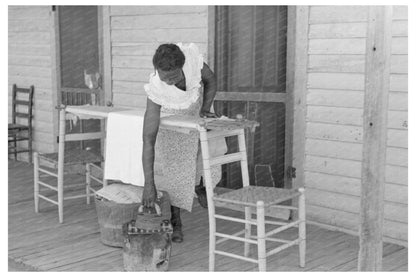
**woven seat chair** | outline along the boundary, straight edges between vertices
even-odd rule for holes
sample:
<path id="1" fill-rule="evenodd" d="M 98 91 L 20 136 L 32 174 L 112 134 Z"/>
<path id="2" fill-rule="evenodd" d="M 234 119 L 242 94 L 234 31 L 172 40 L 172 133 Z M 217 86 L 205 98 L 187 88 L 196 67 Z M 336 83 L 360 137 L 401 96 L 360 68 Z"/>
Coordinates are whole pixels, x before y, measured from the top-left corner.
<path id="1" fill-rule="evenodd" d="M 232 130 L 215 130 L 207 131 L 205 128 L 200 130 L 201 151 L 202 151 L 205 184 L 207 193 L 209 220 L 209 270 L 214 272 L 215 266 L 215 255 L 220 255 L 238 259 L 258 264 L 259 271 L 266 271 L 266 258 L 271 255 L 275 254 L 291 246 L 295 245 L 299 245 L 299 263 L 301 267 L 305 266 L 306 233 L 305 224 L 305 200 L 303 188 L 295 189 L 283 189 L 271 187 L 249 186 L 249 178 L 244 130 L 243 128 Z M 214 195 L 213 186 L 211 178 L 211 166 L 231 163 L 240 161 L 243 184 L 242 188 L 218 195 Z M 239 152 L 210 158 L 208 140 L 217 137 L 229 137 L 232 136 L 238 136 Z M 298 219 L 287 221 L 265 220 L 265 211 L 271 207 L 298 211 Z M 239 255 L 223 251 L 216 250 L 216 245 L 228 240 L 236 240 L 244 243 L 244 255 Z M 224 220 L 233 222 L 237 224 L 244 224 L 243 230 L 233 234 L 229 234 L 221 233 L 216 230 L 216 220 Z M 217 214 L 216 207 L 228 208 L 225 204 L 244 206 L 244 218 L 239 218 Z M 291 241 L 277 238 L 272 236 L 290 228 L 298 228 L 297 233 L 297 238 Z M 266 253 L 266 241 L 271 241 L 280 243 L 280 245 Z M 257 258 L 249 257 L 251 244 L 257 244 Z M 298 206 L 282 205 L 288 200 L 297 200 Z M 271 231 L 266 232 L 266 225 L 279 226 Z M 252 226 L 257 226 L 257 234 L 253 236 L 251 232 Z M 252 210 L 256 212 L 256 219 L 252 219 Z"/>
<path id="2" fill-rule="evenodd" d="M 58 152 L 52 153 L 34 153 L 34 192 L 35 212 L 39 213 L 39 200 L 43 199 L 58 206 L 59 222 L 63 224 L 63 204 L 64 200 L 86 197 L 87 204 L 90 204 L 90 198 L 95 191 L 91 186 L 91 181 L 93 180 L 104 186 L 106 181 L 94 176 L 91 169 L 95 168 L 98 172 L 102 173 L 102 168 L 95 164 L 103 162 L 103 157 L 99 154 L 92 151 L 81 149 L 69 150 L 65 150 L 65 142 L 70 141 L 82 141 L 86 140 L 99 139 L 103 138 L 103 132 L 85 133 L 65 134 L 66 112 L 61 106 L 59 114 L 59 135 Z M 77 165 L 85 165 L 86 172 L 85 183 L 79 184 L 72 184 L 71 187 L 81 186 L 85 186 L 85 193 L 64 197 L 64 178 L 64 174 L 70 171 L 66 168 Z M 41 187 L 57 192 L 57 199 L 53 199 L 41 193 Z M 57 178 L 57 185 L 46 183 L 45 177 L 52 176 Z M 70 186 L 65 186 L 66 189 Z"/>
<path id="3" fill-rule="evenodd" d="M 12 90 L 12 122 L 8 124 L 8 144 L 9 142 L 8 151 L 9 155 L 13 154 L 16 161 L 18 153 L 28 152 L 29 158 L 28 157 L 29 163 L 32 163 L 32 132 L 33 104 L 34 86 L 30 86 L 30 88 L 24 88 L 18 87 L 14 83 Z M 17 144 L 18 141 L 27 141 L 27 147 L 23 147 Z M 24 124 L 21 120 L 25 121 Z"/>

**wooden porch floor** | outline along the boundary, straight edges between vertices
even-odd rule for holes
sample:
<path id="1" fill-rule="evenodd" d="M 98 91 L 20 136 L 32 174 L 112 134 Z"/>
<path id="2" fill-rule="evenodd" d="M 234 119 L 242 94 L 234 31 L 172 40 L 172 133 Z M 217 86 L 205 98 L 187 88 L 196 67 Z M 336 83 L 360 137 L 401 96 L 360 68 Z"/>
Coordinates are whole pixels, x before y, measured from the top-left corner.
<path id="1" fill-rule="evenodd" d="M 24 271 L 123 271 L 122 249 L 105 246 L 99 242 L 99 228 L 93 201 L 91 205 L 87 205 L 84 199 L 72 200 L 65 203 L 63 224 L 58 223 L 57 207 L 41 200 L 41 214 L 34 213 L 33 192 L 33 169 L 31 165 L 21 162 L 9 161 L 8 240 L 9 271 L 19 270 Z M 357 271 L 358 238 L 344 233 L 331 231 L 312 225 L 307 224 L 307 235 L 306 268 L 298 268 L 298 254 L 297 247 L 292 247 L 268 258 L 267 265 L 267 271 Z M 185 241 L 180 244 L 173 244 L 169 271 L 208 271 L 208 235 L 207 210 L 196 204 L 192 213 L 183 212 L 183 218 Z M 385 243 L 384 250 L 383 267 L 385 271 L 408 271 L 408 249 L 397 245 Z M 216 256 L 216 271 L 256 271 L 258 267 L 254 264 L 225 257 Z M 227 242 L 223 245 L 236 253 L 242 253 L 242 242 Z M 230 233 L 237 227 L 227 223 L 219 226 Z M 283 238 L 290 239 L 295 233 L 289 231 L 282 234 Z M 255 256 L 256 250 L 253 246 L 251 254 Z"/>

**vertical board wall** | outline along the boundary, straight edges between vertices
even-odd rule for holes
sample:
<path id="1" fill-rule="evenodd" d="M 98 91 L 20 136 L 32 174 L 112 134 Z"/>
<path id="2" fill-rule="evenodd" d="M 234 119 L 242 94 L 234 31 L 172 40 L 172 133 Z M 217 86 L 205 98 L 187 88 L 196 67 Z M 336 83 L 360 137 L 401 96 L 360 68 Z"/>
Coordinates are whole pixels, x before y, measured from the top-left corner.
<path id="1" fill-rule="evenodd" d="M 357 232 L 359 223 L 363 120 L 364 79 L 367 20 L 368 7 L 363 6 L 311 6 L 309 16 L 308 77 L 306 129 L 305 176 L 307 211 L 309 220 L 353 232 Z M 408 220 L 407 199 L 407 7 L 394 6 L 393 15 L 393 28 L 388 123 L 388 133 L 386 169 L 384 232 L 385 239 L 403 244 L 407 244 L 407 224 Z"/>
<path id="2" fill-rule="evenodd" d="M 157 47 L 163 43 L 175 43 L 179 42 L 188 43 L 192 42 L 196 43 L 206 59 L 208 36 L 208 20 L 207 16 L 208 10 L 208 6 L 110 6 L 109 11 L 111 36 L 112 82 L 113 104 L 118 106 L 135 107 L 145 107 L 146 103 L 146 97 L 143 85 L 149 81 L 149 75 L 153 72 L 152 57 Z"/>
<path id="3" fill-rule="evenodd" d="M 54 94 L 55 92 L 53 78 L 54 78 L 53 51 L 55 41 L 53 33 L 54 16 L 50 6 L 8 6 L 8 93 L 9 97 L 8 110 L 9 122 L 11 117 L 11 107 L 12 97 L 11 92 L 13 84 L 23 87 L 28 87 L 33 84 L 35 88 L 34 96 L 33 123 L 33 135 L 34 139 L 33 146 L 35 150 L 45 152 L 53 151 L 55 142 L 53 134 L 54 130 L 54 117 L 55 113 L 54 106 Z M 27 153 L 18 155 L 25 159 L 27 158 Z M 26 141 L 21 144 L 26 146 Z"/>

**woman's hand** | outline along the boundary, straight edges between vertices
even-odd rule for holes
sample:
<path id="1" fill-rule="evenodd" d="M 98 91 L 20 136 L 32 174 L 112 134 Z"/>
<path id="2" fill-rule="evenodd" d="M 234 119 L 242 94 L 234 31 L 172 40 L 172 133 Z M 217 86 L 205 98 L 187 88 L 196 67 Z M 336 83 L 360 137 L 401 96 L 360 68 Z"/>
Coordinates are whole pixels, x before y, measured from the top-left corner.
<path id="1" fill-rule="evenodd" d="M 155 202 L 157 193 L 156 190 L 156 188 L 154 184 L 145 184 L 144 187 L 142 195 L 142 204 L 146 207 L 154 207 Z"/>

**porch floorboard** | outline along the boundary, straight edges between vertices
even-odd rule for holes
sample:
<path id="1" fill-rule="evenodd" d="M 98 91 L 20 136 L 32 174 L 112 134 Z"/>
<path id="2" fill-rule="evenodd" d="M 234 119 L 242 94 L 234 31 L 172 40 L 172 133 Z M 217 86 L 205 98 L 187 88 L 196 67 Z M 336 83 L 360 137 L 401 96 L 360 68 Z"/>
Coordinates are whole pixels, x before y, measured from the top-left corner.
<path id="1" fill-rule="evenodd" d="M 68 200 L 65 204 L 64 211 L 64 223 L 59 225 L 57 207 L 40 200 L 40 211 L 37 215 L 34 211 L 33 194 L 33 167 L 26 163 L 9 160 L 8 209 L 8 243 L 9 271 L 123 271 L 122 249 L 104 246 L 99 240 L 100 236 L 98 222 L 93 201 L 87 206 L 85 199 Z M 332 231 L 308 224 L 307 233 L 306 267 L 301 269 L 298 265 L 298 248 L 294 246 L 268 258 L 267 263 L 267 271 L 356 271 L 359 245 L 357 237 L 340 232 Z M 192 213 L 182 211 L 183 230 L 185 238 L 182 244 L 173 244 L 169 268 L 170 271 L 208 271 L 208 219 L 207 210 L 200 207 L 196 200 Z M 408 271 L 408 248 L 385 242 L 384 247 L 383 270 L 388 271 Z M 223 256 L 216 256 L 216 271 L 257 271 L 257 265 Z M 241 255 L 243 248 L 243 243 L 234 241 L 218 245 L 219 250 L 224 249 Z M 235 232 L 243 225 L 228 223 L 218 224 L 219 230 L 229 233 Z M 282 233 L 282 239 L 293 239 L 295 235 L 292 228 Z M 252 245 L 251 256 L 255 258 L 256 248 Z"/>

